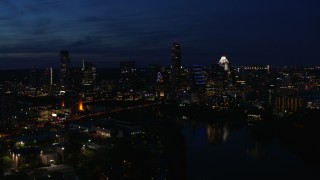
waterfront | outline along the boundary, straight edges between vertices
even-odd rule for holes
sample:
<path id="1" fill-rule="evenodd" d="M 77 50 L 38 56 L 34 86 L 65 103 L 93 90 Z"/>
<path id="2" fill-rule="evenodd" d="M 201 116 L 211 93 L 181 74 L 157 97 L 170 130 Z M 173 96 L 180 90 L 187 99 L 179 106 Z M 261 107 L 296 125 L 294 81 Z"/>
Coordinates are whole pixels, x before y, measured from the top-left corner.
<path id="1" fill-rule="evenodd" d="M 223 179 L 246 178 L 252 179 L 261 178 L 297 178 L 318 177 L 319 166 L 307 164 L 302 158 L 297 156 L 292 150 L 284 146 L 277 136 L 273 136 L 265 138 L 256 137 L 255 131 L 254 127 L 242 125 L 233 126 L 224 121 L 223 118 L 219 119 L 214 119 L 210 121 L 200 121 L 195 119 L 191 119 L 185 116 L 180 116 L 177 120 L 178 127 L 183 135 L 185 141 L 187 170 L 187 179 Z"/>
<path id="2" fill-rule="evenodd" d="M 118 179 L 125 177 L 144 179 L 151 177 L 157 179 L 185 179 L 189 180 L 200 179 L 232 179 L 236 178 L 245 179 L 269 179 L 273 178 L 308 179 L 312 177 L 318 177 L 319 165 L 319 156 L 316 148 L 318 132 L 311 115 L 305 116 L 302 122 L 300 116 L 293 116 L 297 119 L 284 118 L 280 119 L 264 119 L 248 124 L 243 113 L 236 112 L 220 113 L 205 110 L 201 107 L 182 108 L 168 105 L 142 107 L 136 109 L 130 108 L 123 112 L 113 111 L 109 113 L 107 119 L 86 119 L 71 122 L 58 131 L 52 128 L 48 133 L 53 133 L 54 136 L 48 136 L 48 143 L 44 143 L 38 138 L 35 142 L 30 135 L 31 140 L 26 139 L 27 131 L 22 134 L 3 137 L 3 143 L 8 140 L 23 142 L 24 146 L 35 145 L 42 145 L 48 152 L 48 147 L 54 148 L 49 142 L 56 144 L 60 141 L 67 141 L 61 144 L 82 148 L 78 151 L 70 152 L 62 162 L 53 165 L 68 165 L 71 169 L 71 175 L 60 171 L 58 173 L 84 179 L 91 177 L 95 179 L 104 178 Z M 40 166 L 22 170 L 26 177 L 33 178 L 50 175 L 54 172 L 41 172 L 42 174 L 35 173 Z M 97 124 L 94 120 L 98 120 L 101 124 L 113 131 L 108 138 L 101 136 L 101 129 L 91 130 Z M 98 104 L 92 107 L 92 112 L 101 109 L 107 110 L 110 108 L 103 104 Z M 88 127 L 88 131 L 82 131 L 72 128 L 74 126 Z M 130 135 L 123 133 L 129 130 L 135 133 Z M 37 133 L 33 130 L 31 136 Z M 4 151 L 3 158 L 7 155 Z M 45 133 L 38 130 L 42 135 Z M 138 127 L 138 131 L 133 131 Z"/>

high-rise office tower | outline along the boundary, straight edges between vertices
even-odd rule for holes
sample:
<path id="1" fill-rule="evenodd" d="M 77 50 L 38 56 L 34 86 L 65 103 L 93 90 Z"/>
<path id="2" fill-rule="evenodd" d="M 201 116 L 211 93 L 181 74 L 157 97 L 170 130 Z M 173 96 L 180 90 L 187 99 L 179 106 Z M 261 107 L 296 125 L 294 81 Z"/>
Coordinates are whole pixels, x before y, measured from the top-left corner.
<path id="1" fill-rule="evenodd" d="M 120 64 L 120 75 L 119 88 L 119 92 L 121 95 L 122 100 L 134 100 L 135 98 L 135 94 L 138 87 L 137 86 L 137 73 L 135 65 L 135 61 L 121 61 Z"/>
<path id="2" fill-rule="evenodd" d="M 42 72 L 38 69 L 33 68 L 30 70 L 29 79 L 29 84 L 30 88 L 38 88 L 40 83 L 40 79 L 42 76 L 40 72 Z"/>
<path id="3" fill-rule="evenodd" d="M 43 72 L 43 74 L 41 80 L 41 85 L 44 92 L 47 93 L 51 92 L 51 87 L 53 83 L 53 71 L 52 67 L 48 67 L 50 68 L 46 68 Z"/>
<path id="4" fill-rule="evenodd" d="M 227 58 L 225 57 L 227 56 L 222 56 L 220 59 L 218 64 L 223 67 L 225 71 L 229 71 L 229 62 Z"/>
<path id="5" fill-rule="evenodd" d="M 228 76 L 227 72 L 223 69 L 225 68 L 218 64 L 213 64 L 212 66 L 207 69 L 206 76 L 206 96 L 208 97 L 212 96 L 221 95 L 225 92 L 226 84 Z"/>
<path id="6" fill-rule="evenodd" d="M 60 67 L 59 80 L 60 90 L 67 90 L 69 88 L 70 74 L 69 69 L 70 71 L 70 61 L 69 52 L 65 50 L 64 50 L 62 51 L 61 51 L 59 56 L 60 60 Z"/>
<path id="7" fill-rule="evenodd" d="M 192 99 L 193 102 L 204 102 L 205 98 L 205 89 L 206 85 L 205 78 L 205 70 L 203 66 L 201 65 L 193 65 L 191 70 L 192 74 L 193 84 L 192 82 L 192 87 L 193 97 L 196 97 L 196 99 Z"/>
<path id="8" fill-rule="evenodd" d="M 171 77 L 173 89 L 175 91 L 179 89 L 180 80 L 181 72 L 181 48 L 178 42 L 173 42 L 171 49 Z"/>
<path id="9" fill-rule="evenodd" d="M 81 82 L 82 88 L 82 92 L 87 93 L 92 93 L 94 91 L 96 80 L 96 67 L 91 63 L 83 61 L 82 69 L 82 78 Z"/>
<path id="10" fill-rule="evenodd" d="M 156 95 L 158 99 L 159 97 L 159 99 L 164 97 L 165 93 L 164 95 L 164 87 L 163 83 L 164 85 L 163 78 L 161 72 L 158 72 L 157 77 L 156 83 L 157 81 L 156 88 Z"/>
<path id="11" fill-rule="evenodd" d="M 121 61 L 120 64 L 120 71 L 121 75 L 120 80 L 120 84 L 121 90 L 126 92 L 127 91 L 131 91 L 135 89 L 136 81 L 136 68 L 135 61 Z"/>
<path id="12" fill-rule="evenodd" d="M 204 67 L 201 65 L 193 65 L 192 68 L 192 73 L 195 87 L 196 86 L 205 86 L 205 76 Z"/>

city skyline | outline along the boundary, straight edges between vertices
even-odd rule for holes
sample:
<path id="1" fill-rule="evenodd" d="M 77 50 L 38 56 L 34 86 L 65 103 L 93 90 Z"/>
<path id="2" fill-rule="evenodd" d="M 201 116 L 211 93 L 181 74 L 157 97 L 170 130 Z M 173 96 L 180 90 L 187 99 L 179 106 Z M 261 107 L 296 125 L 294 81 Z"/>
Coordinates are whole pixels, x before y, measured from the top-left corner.
<path id="1" fill-rule="evenodd" d="M 154 64 L 170 66 L 170 49 L 172 42 L 178 41 L 181 46 L 181 62 L 183 66 L 190 66 L 194 64 L 208 64 L 217 63 L 221 56 L 226 56 L 232 65 L 244 65 L 261 64 L 280 65 L 317 66 L 319 58 L 317 51 L 320 47 L 317 43 L 320 39 L 318 34 L 320 13 L 316 10 L 320 2 L 314 1 L 303 2 L 299 0 L 278 2 L 274 0 L 259 2 L 248 0 L 244 2 L 226 2 L 218 0 L 212 1 L 205 0 L 200 3 L 188 0 L 183 3 L 179 1 L 169 1 L 153 2 L 142 0 L 136 2 L 124 1 L 90 1 L 86 0 L 70 1 L 51 0 L 41 1 L 36 0 L 32 1 L 11 0 L 13 1 L 0 1 L 0 26 L 0 69 L 42 68 L 50 66 L 59 67 L 59 52 L 64 49 L 70 51 L 71 65 L 80 65 L 83 59 L 92 62 L 98 67 L 119 67 L 120 61 L 129 60 L 137 61 L 137 67 L 145 67 Z"/>

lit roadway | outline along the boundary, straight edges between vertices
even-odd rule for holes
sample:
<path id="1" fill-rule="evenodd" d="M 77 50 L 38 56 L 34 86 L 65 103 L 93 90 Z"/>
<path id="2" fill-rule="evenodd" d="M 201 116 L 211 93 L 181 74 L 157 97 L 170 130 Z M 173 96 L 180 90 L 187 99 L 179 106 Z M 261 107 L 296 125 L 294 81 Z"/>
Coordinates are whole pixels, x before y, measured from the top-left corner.
<path id="1" fill-rule="evenodd" d="M 155 106 L 159 104 L 160 103 L 150 103 L 152 104 L 148 104 L 142 105 L 134 106 L 122 108 L 116 108 L 111 110 L 99 112 L 89 113 L 91 114 L 77 115 L 69 116 L 66 121 L 75 121 L 80 120 L 93 118 L 103 116 L 111 113 L 115 113 L 125 111 L 139 109 L 149 107 Z"/>

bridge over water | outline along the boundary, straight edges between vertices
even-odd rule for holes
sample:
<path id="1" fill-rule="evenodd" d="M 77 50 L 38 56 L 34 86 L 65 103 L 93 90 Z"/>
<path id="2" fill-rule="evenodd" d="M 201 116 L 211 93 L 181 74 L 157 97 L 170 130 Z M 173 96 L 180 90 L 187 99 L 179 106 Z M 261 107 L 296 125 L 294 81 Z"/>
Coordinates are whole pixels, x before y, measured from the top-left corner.
<path id="1" fill-rule="evenodd" d="M 88 119 L 94 119 L 92 118 L 102 117 L 112 113 L 117 113 L 122 112 L 135 110 L 140 109 L 147 108 L 159 105 L 161 103 L 148 103 L 146 104 L 142 104 L 133 106 L 125 107 L 116 107 L 112 109 L 98 112 L 81 113 L 73 115 L 68 117 L 66 121 L 68 122 L 73 121 Z"/>

